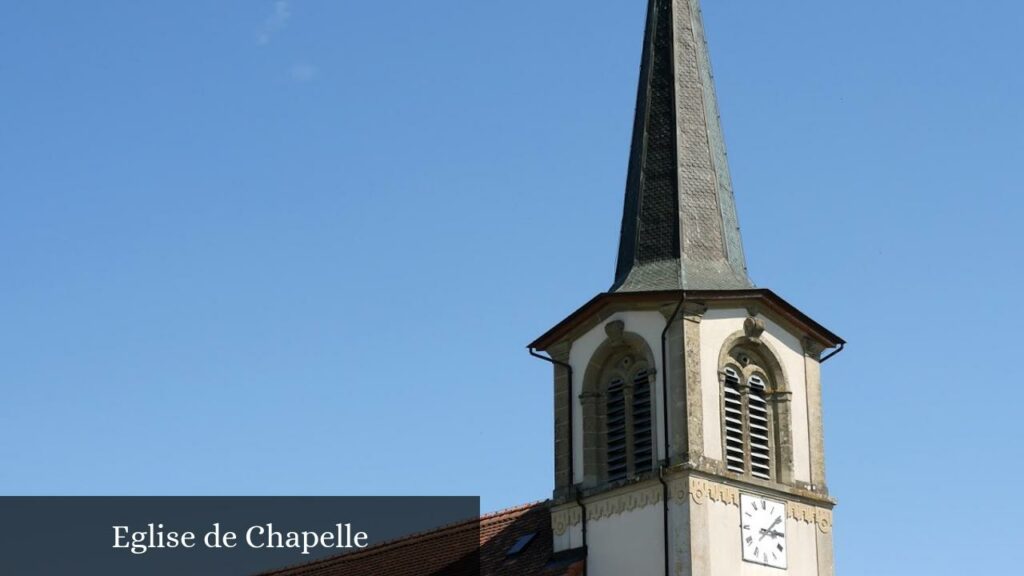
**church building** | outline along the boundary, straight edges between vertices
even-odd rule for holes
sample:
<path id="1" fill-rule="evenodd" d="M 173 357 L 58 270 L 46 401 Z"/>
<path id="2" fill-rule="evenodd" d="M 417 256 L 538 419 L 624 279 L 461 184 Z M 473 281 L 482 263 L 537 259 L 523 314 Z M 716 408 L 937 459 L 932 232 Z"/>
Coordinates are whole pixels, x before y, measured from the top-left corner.
<path id="1" fill-rule="evenodd" d="M 481 574 L 583 574 L 590 576 L 833 576 L 832 510 L 835 502 L 827 487 L 823 434 L 821 364 L 843 349 L 844 341 L 771 291 L 749 280 L 698 0 L 649 0 L 617 262 L 612 285 L 531 343 L 529 352 L 553 365 L 555 488 L 550 500 L 481 518 Z M 430 558 L 437 546 L 417 556 L 416 546 L 390 544 L 289 574 L 357 574 L 360 556 L 387 555 L 392 566 L 437 564 L 439 572 L 394 571 L 390 574 L 441 573 L 446 560 Z M 441 541 L 460 529 L 456 526 L 416 538 Z"/>

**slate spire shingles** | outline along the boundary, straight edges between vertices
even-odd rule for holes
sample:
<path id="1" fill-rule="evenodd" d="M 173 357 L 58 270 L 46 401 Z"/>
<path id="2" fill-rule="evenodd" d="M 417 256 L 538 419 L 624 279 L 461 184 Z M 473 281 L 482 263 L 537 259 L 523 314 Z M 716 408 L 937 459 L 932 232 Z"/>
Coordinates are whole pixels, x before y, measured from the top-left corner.
<path id="1" fill-rule="evenodd" d="M 618 258 L 613 292 L 685 289 L 744 289 L 753 286 L 748 278 L 727 160 L 698 0 L 649 0 L 648 12 Z"/>

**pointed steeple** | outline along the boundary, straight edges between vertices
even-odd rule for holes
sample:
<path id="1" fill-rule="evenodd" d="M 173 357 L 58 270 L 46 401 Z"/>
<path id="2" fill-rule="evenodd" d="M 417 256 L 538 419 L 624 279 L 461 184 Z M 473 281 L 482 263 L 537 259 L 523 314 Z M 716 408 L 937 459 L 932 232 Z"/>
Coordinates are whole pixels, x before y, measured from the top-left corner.
<path id="1" fill-rule="evenodd" d="M 743 289 L 753 286 L 748 278 L 714 87 L 698 0 L 649 0 L 649 5 L 616 274 L 612 292 L 690 289 Z"/>

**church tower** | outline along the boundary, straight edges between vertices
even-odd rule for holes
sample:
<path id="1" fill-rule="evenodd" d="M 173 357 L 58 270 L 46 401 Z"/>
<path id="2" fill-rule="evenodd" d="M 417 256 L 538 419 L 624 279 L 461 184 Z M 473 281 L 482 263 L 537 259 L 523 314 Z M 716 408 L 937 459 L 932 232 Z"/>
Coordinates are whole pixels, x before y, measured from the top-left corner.
<path id="1" fill-rule="evenodd" d="M 585 550 L 588 576 L 832 576 L 832 499 L 826 485 L 821 398 L 820 364 L 842 349 L 844 341 L 766 288 L 755 288 L 748 276 L 698 0 L 649 0 L 648 13 L 618 255 L 613 285 L 530 344 L 531 353 L 554 364 L 555 486 L 552 516 L 555 552 Z"/>

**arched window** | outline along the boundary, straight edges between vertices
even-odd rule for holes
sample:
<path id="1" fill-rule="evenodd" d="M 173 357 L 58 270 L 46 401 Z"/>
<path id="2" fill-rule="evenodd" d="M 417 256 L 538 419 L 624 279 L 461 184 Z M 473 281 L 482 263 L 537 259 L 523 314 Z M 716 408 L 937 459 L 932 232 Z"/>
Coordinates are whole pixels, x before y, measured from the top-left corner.
<path id="1" fill-rule="evenodd" d="M 583 385 L 579 398 L 582 410 L 583 486 L 592 488 L 638 476 L 655 469 L 658 457 L 656 449 L 658 417 L 655 383 L 657 379 L 655 358 L 646 340 L 638 334 L 626 331 L 623 320 L 612 320 L 605 325 L 606 338 L 592 354 L 584 373 Z"/>
<path id="2" fill-rule="evenodd" d="M 603 375 L 604 388 L 602 396 L 604 400 L 605 477 L 608 482 L 622 480 L 653 469 L 654 463 L 654 428 L 652 402 L 652 372 L 645 361 L 639 360 L 630 352 L 612 360 L 606 368 Z"/>
<path id="3" fill-rule="evenodd" d="M 771 481 L 773 466 L 773 423 L 772 409 L 769 399 L 771 387 L 767 378 L 754 359 L 747 353 L 741 351 L 732 355 L 736 363 L 728 365 L 723 369 L 723 390 L 722 395 L 724 443 L 726 467 L 730 471 Z"/>

